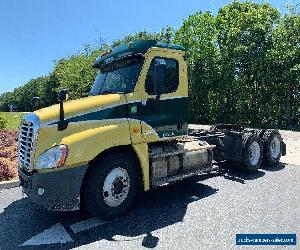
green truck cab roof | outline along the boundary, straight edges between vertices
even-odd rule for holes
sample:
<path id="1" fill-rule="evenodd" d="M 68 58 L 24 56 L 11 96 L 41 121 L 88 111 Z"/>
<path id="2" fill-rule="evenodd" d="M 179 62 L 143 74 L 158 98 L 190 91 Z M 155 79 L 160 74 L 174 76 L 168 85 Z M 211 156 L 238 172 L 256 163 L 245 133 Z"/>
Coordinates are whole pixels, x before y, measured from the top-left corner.
<path id="1" fill-rule="evenodd" d="M 149 48 L 154 47 L 165 48 L 179 50 L 185 51 L 185 49 L 183 46 L 172 44 L 163 43 L 155 40 L 138 40 L 136 41 L 128 42 L 115 47 L 112 49 L 105 52 L 96 59 L 93 65 L 94 67 L 98 67 L 102 64 L 127 55 L 140 53 L 144 54 Z"/>

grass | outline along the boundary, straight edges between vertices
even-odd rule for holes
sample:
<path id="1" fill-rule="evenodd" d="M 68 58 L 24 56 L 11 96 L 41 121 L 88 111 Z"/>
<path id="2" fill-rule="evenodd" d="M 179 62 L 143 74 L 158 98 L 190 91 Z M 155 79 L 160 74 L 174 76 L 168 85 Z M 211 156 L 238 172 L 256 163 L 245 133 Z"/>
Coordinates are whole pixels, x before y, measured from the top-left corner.
<path id="1" fill-rule="evenodd" d="M 18 129 L 21 119 L 25 114 L 26 113 L 20 112 L 0 112 L 0 116 L 4 117 L 7 122 L 7 124 L 5 129 L 12 130 Z"/>

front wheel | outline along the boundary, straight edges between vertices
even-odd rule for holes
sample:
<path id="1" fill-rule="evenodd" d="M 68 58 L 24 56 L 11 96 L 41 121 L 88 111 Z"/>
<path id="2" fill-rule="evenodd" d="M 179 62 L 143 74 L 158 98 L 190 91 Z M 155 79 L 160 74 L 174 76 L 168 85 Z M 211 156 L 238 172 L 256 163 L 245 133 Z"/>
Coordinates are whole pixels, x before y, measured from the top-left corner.
<path id="1" fill-rule="evenodd" d="M 135 199 L 140 188 L 140 176 L 136 162 L 131 155 L 121 152 L 106 155 L 92 165 L 92 168 L 86 180 L 85 186 L 84 199 L 86 209 L 94 216 L 99 217 L 103 217 L 107 219 L 111 219 L 117 217 L 122 216 L 128 212 L 133 207 Z"/>

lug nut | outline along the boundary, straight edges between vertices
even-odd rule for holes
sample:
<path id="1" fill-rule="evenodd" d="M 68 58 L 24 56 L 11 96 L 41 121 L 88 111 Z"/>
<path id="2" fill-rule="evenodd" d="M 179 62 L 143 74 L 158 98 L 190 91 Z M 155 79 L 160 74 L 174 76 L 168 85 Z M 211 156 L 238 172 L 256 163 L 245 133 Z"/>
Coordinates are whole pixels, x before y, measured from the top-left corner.
<path id="1" fill-rule="evenodd" d="M 43 189 L 45 188 L 38 188 L 37 192 L 38 194 L 38 195 L 42 196 L 43 195 L 45 190 Z"/>

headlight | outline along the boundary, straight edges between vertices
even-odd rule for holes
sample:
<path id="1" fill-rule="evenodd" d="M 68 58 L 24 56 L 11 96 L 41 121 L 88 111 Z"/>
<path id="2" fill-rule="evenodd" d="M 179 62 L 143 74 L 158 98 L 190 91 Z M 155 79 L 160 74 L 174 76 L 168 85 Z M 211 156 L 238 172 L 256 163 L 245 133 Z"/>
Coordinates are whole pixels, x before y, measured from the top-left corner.
<path id="1" fill-rule="evenodd" d="M 60 146 L 56 146 L 49 149 L 40 155 L 36 164 L 36 168 L 39 169 L 43 169 L 56 168 L 64 165 L 67 156 L 68 150 L 68 149 L 66 145 L 58 145 Z"/>

